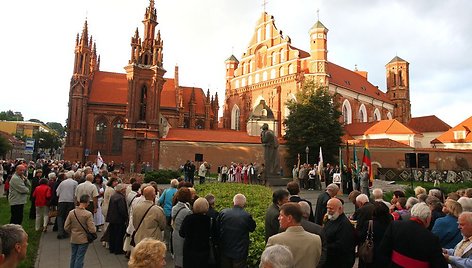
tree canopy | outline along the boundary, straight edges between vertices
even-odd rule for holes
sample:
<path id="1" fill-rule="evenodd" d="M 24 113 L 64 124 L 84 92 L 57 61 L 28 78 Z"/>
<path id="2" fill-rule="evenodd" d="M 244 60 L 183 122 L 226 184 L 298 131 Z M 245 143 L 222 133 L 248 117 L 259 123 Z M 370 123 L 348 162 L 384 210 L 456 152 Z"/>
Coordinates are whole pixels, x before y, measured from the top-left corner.
<path id="1" fill-rule="evenodd" d="M 286 129 L 286 133 L 284 137 L 286 139 L 289 153 L 287 159 L 289 164 L 297 164 L 297 155 L 300 154 L 301 163 L 306 163 L 306 154 L 305 150 L 308 145 L 309 149 L 309 164 L 317 163 L 319 159 L 319 149 L 321 145 L 322 149 L 324 163 L 333 162 L 337 157 L 338 151 L 343 133 L 343 129 L 339 120 L 341 113 L 339 110 L 339 105 L 328 92 L 328 88 L 319 86 L 312 81 L 305 81 L 303 88 L 297 95 L 297 101 L 292 101 L 288 103 L 288 107 L 290 114 L 284 122 Z"/>
<path id="2" fill-rule="evenodd" d="M 57 122 L 49 122 L 45 124 L 51 128 L 51 129 L 55 130 L 60 137 L 64 137 L 65 133 L 65 129 L 63 125 Z"/>
<path id="3" fill-rule="evenodd" d="M 7 139 L 1 135 L 0 136 L 0 158 L 5 158 L 6 154 L 12 149 L 12 146 L 8 140 L 9 139 Z"/>
<path id="4" fill-rule="evenodd" d="M 21 112 L 14 112 L 11 110 L 7 110 L 9 111 L 1 111 L 0 114 L 0 120 L 11 121 L 22 121 L 24 120 L 23 116 Z"/>
<path id="5" fill-rule="evenodd" d="M 52 132 L 38 132 L 33 135 L 33 137 L 35 140 L 35 147 L 42 149 L 52 149 L 57 150 L 62 144 L 62 142 L 60 138 L 56 133 Z"/>

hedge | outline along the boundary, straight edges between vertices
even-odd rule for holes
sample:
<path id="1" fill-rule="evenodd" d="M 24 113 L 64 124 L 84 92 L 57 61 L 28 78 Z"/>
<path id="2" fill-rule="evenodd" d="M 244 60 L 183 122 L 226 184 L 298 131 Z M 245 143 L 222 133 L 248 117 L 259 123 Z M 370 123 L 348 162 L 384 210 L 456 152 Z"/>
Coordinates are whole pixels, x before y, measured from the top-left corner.
<path id="1" fill-rule="evenodd" d="M 182 175 L 179 171 L 169 170 L 157 170 L 155 171 L 147 172 L 144 178 L 144 182 L 149 183 L 150 181 L 154 181 L 158 184 L 169 184 L 172 179 L 178 178 Z"/>
<path id="2" fill-rule="evenodd" d="M 196 186 L 197 194 L 202 197 L 210 193 L 215 196 L 215 208 L 218 212 L 225 208 L 233 207 L 233 198 L 235 194 L 240 193 L 244 194 L 247 199 L 247 204 L 245 209 L 252 215 L 256 223 L 256 230 L 250 234 L 250 243 L 248 261 L 249 267 L 258 267 L 261 255 L 265 247 L 265 230 L 264 232 L 265 214 L 267 209 L 272 201 L 272 191 L 270 188 L 258 185 L 250 185 L 235 183 L 209 183 Z"/>

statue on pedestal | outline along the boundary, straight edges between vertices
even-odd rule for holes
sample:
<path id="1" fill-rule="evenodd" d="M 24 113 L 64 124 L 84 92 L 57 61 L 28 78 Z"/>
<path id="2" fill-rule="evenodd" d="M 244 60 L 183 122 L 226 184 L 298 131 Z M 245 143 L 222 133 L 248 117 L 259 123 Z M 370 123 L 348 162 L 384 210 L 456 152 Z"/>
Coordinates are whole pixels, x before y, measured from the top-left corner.
<path id="1" fill-rule="evenodd" d="M 276 137 L 273 131 L 269 129 L 268 123 L 264 123 L 262 127 L 261 137 L 261 141 L 263 145 L 264 149 L 264 155 L 265 177 L 267 178 L 276 177 L 280 177 L 279 172 L 280 172 L 279 163 L 279 158 L 278 149 L 279 145 Z"/>

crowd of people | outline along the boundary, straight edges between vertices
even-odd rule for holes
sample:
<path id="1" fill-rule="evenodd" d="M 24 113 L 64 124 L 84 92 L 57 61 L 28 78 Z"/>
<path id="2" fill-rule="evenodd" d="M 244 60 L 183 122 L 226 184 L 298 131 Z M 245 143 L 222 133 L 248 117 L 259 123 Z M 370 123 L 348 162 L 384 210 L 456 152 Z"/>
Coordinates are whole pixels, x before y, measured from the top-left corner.
<path id="1" fill-rule="evenodd" d="M 141 175 L 124 180 L 120 170 L 109 171 L 103 166 L 98 170 L 91 165 L 82 166 L 75 163 L 58 162 L 28 163 L 19 160 L 10 167 L 3 165 L 11 214 L 10 223 L 0 227 L 0 267 L 14 267 L 25 258 L 29 235 L 21 227 L 26 199 L 31 198 L 30 216 L 34 215 L 36 232 L 48 232 L 48 226 L 52 225 L 52 231 L 57 231 L 57 239 L 69 238 L 71 246 L 70 267 L 82 267 L 88 247 L 101 231 L 100 242 L 112 254 L 125 254 L 129 259 L 129 267 L 165 267 L 166 252 L 171 251 L 175 267 L 247 267 L 248 253 L 250 245 L 249 234 L 256 229 L 256 222 L 246 210 L 247 197 L 240 193 L 234 195 L 232 207 L 217 211 L 214 204 L 218 201 L 212 194 L 199 198 L 187 171 L 182 180 L 172 179 L 167 189 L 159 189 L 156 183 L 144 183 Z M 361 182 L 349 192 L 349 200 L 354 204 L 355 212 L 351 215 L 345 215 L 343 200 L 339 197 L 339 185 L 329 180 L 314 204 L 300 196 L 301 188 L 306 186 L 299 177 L 310 167 L 301 166 L 297 171 L 297 178 L 287 184 L 286 189 L 274 189 L 272 203 L 267 209 L 264 224 L 266 246 L 260 260 L 260 267 L 327 267 L 352 267 L 359 253 L 358 267 L 466 267 L 472 267 L 472 189 L 463 189 L 446 195 L 439 189 L 415 188 L 415 197 L 407 198 L 404 191 L 394 191 L 392 200 L 385 200 L 382 189 L 363 190 Z M 231 169 L 235 171 L 226 181 L 244 182 L 251 183 L 250 174 L 259 174 L 255 165 L 232 164 Z M 364 256 L 364 244 L 371 241 L 370 258 Z M 208 163 L 202 162 L 197 173 L 211 169 Z M 331 168 L 327 165 L 325 169 L 311 168 L 319 176 L 319 170 L 330 173 Z M 193 170 L 190 160 L 185 168 Z"/>

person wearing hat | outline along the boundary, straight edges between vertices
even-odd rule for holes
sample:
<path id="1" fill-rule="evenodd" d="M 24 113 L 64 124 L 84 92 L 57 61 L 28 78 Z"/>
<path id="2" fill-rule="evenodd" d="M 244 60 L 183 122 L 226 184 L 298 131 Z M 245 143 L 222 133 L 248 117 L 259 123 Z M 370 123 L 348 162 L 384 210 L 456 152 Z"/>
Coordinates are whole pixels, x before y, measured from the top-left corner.
<path id="1" fill-rule="evenodd" d="M 111 196 L 109 205 L 107 215 L 106 221 L 109 222 L 108 231 L 111 234 L 109 240 L 109 247 L 110 253 L 119 254 L 124 254 L 123 247 L 123 239 L 125 235 L 126 229 L 126 224 L 128 221 L 128 213 L 125 195 L 127 186 L 126 184 L 120 183 L 115 186 L 115 193 Z"/>

